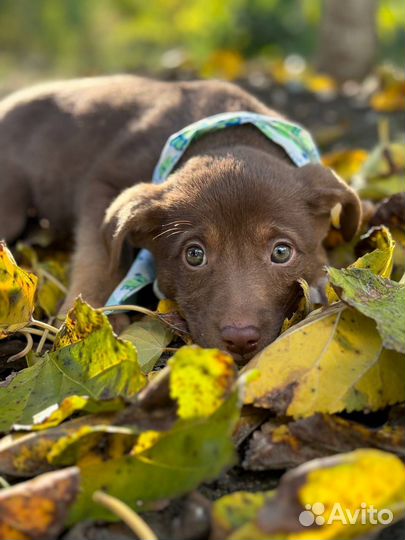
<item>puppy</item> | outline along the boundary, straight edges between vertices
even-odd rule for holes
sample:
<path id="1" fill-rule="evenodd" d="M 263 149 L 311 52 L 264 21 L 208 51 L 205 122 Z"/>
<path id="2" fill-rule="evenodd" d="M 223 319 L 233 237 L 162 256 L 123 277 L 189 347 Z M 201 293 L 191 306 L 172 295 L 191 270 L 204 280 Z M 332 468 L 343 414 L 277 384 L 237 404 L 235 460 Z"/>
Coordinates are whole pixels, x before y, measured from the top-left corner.
<path id="1" fill-rule="evenodd" d="M 284 317 L 293 307 L 297 294 L 297 278 L 304 278 L 314 287 L 321 278 L 326 256 L 322 245 L 330 224 L 330 210 L 339 202 L 342 206 L 341 224 L 344 238 L 348 240 L 356 233 L 360 218 L 360 205 L 356 194 L 330 171 L 318 164 L 296 167 L 281 148 L 251 125 L 238 126 L 207 134 L 191 144 L 166 182 L 156 185 L 149 182 L 163 146 L 170 135 L 197 120 L 219 113 L 243 110 L 278 117 L 276 113 L 235 85 L 219 81 L 165 83 L 127 75 L 50 83 L 18 92 L 0 101 L 0 237 L 11 243 L 23 232 L 28 209 L 34 208 L 40 218 L 47 219 L 55 233 L 62 235 L 74 229 L 76 241 L 70 287 L 62 312 L 67 310 L 79 293 L 94 307 L 102 306 L 123 275 L 133 255 L 126 246 L 149 249 L 155 257 L 159 287 L 166 296 L 177 301 L 194 339 L 199 345 L 227 349 L 238 362 L 244 362 L 277 337 Z"/>

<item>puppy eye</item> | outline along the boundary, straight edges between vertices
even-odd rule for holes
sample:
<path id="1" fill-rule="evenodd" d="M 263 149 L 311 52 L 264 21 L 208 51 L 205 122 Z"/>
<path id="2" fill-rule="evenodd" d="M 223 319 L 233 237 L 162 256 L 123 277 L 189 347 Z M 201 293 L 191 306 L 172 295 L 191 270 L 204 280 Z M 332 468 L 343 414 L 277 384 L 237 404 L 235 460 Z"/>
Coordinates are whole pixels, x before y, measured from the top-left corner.
<path id="1" fill-rule="evenodd" d="M 206 265 L 207 259 L 204 249 L 198 244 L 187 247 L 185 251 L 185 258 L 188 264 L 194 267 Z"/>
<path id="2" fill-rule="evenodd" d="M 271 256 L 271 261 L 274 263 L 278 264 L 282 264 L 288 262 L 291 258 L 292 257 L 293 251 L 292 247 L 286 244 L 280 243 L 273 248 L 273 250 Z"/>

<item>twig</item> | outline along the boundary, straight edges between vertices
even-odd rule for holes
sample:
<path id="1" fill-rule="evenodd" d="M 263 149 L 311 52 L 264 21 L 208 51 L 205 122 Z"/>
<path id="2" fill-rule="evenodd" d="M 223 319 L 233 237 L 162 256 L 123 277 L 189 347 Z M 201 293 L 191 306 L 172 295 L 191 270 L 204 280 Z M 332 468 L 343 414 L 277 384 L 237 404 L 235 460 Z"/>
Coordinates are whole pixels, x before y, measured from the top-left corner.
<path id="1" fill-rule="evenodd" d="M 19 352 L 14 355 L 10 356 L 6 362 L 10 362 L 18 360 L 21 358 L 25 357 L 31 350 L 33 346 L 33 339 L 30 333 L 23 332 L 25 331 L 20 329 L 19 333 L 21 333 L 26 337 L 27 343 L 25 347 Z"/>
<path id="2" fill-rule="evenodd" d="M 163 347 L 163 352 L 174 352 L 174 353 L 178 351 L 180 349 L 173 347 L 165 347 L 164 349 Z"/>
<path id="3" fill-rule="evenodd" d="M 46 329 L 51 332 L 56 334 L 59 330 L 55 327 L 49 324 L 42 321 L 38 321 L 38 320 L 32 318 L 31 321 L 32 324 L 41 328 Z"/>
<path id="4" fill-rule="evenodd" d="M 158 318 L 156 313 L 153 311 L 143 307 L 134 305 L 115 305 L 113 306 L 106 306 L 98 308 L 98 311 L 133 311 L 138 312 L 151 317 L 154 318 Z"/>
<path id="5" fill-rule="evenodd" d="M 118 499 L 101 491 L 97 491 L 93 493 L 93 501 L 102 505 L 122 519 L 133 532 L 137 535 L 140 540 L 158 540 L 158 538 L 153 531 L 140 516 L 127 505 Z"/>
<path id="6" fill-rule="evenodd" d="M 62 292 L 66 295 L 68 291 L 67 292 L 67 287 L 66 287 L 54 276 L 46 270 L 42 268 L 38 268 L 37 271 L 40 274 L 57 286 L 60 290 Z"/>

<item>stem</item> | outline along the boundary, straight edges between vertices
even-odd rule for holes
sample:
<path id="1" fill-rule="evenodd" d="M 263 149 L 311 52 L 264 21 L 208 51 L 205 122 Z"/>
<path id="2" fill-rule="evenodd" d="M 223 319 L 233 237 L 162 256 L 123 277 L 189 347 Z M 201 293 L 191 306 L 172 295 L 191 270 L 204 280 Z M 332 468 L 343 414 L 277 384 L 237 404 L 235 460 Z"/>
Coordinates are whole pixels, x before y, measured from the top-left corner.
<path id="1" fill-rule="evenodd" d="M 42 321 L 38 321 L 38 320 L 32 318 L 31 321 L 32 324 L 39 327 L 49 331 L 56 334 L 59 330 L 55 327 Z"/>
<path id="2" fill-rule="evenodd" d="M 24 327 L 23 332 L 24 333 L 28 333 L 34 335 L 41 336 L 41 338 L 46 331 L 42 331 L 41 330 L 29 327 Z M 53 342 L 55 341 L 55 337 L 53 335 L 49 335 L 48 333 L 47 338 L 48 340 Z"/>
<path id="3" fill-rule="evenodd" d="M 67 293 L 67 288 L 54 276 L 46 270 L 42 268 L 37 268 L 37 272 L 57 286 L 60 290 L 62 292 L 66 295 Z"/>
<path id="4" fill-rule="evenodd" d="M 143 307 L 134 305 L 116 305 L 114 306 L 106 306 L 98 308 L 98 311 L 133 311 L 138 312 L 151 317 L 153 318 L 157 318 L 157 314 L 153 311 Z"/>
<path id="5" fill-rule="evenodd" d="M 4 488 L 9 488 L 10 486 L 10 485 L 1 475 L 0 478 L 0 489 L 2 488 L 6 489 Z"/>
<path id="6" fill-rule="evenodd" d="M 27 343 L 25 347 L 19 352 L 17 354 L 13 355 L 8 358 L 7 362 L 11 362 L 17 360 L 26 356 L 31 350 L 33 346 L 33 340 L 32 336 L 28 333 L 25 333 L 22 329 L 18 332 L 21 333 L 26 337 Z"/>
<path id="7" fill-rule="evenodd" d="M 101 491 L 97 491 L 93 493 L 93 501 L 102 505 L 122 519 L 131 530 L 137 535 L 140 540 L 158 540 L 157 536 L 141 517 L 136 513 L 127 505 L 118 499 Z"/>
<path id="8" fill-rule="evenodd" d="M 388 146 L 388 145 L 390 141 L 390 128 L 388 118 L 384 117 L 379 120 L 378 125 L 378 135 L 379 141 L 381 145 Z"/>
<path id="9" fill-rule="evenodd" d="M 43 333 L 36 349 L 36 353 L 39 354 L 41 353 L 44 345 L 49 334 L 49 330 L 47 328 Z"/>
<path id="10" fill-rule="evenodd" d="M 180 349 L 173 347 L 167 347 L 163 349 L 163 352 L 174 352 L 174 353 L 178 351 Z"/>

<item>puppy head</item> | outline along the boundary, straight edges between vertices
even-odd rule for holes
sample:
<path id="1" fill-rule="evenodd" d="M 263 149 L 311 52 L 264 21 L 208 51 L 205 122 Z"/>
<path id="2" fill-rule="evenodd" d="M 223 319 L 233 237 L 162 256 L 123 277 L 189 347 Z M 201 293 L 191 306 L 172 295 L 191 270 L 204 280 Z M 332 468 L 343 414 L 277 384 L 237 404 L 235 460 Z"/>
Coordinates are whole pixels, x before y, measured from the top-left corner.
<path id="1" fill-rule="evenodd" d="M 313 165 L 297 168 L 256 149 L 233 149 L 232 155 L 195 157 L 189 160 L 162 185 L 140 184 L 123 192 L 112 204 L 106 214 L 105 231 L 110 244 L 112 261 L 118 261 L 124 238 L 129 238 L 134 246 L 148 248 L 155 257 L 160 289 L 170 298 L 175 299 L 187 321 L 194 340 L 202 346 L 226 349 L 242 364 L 277 337 L 283 320 L 295 304 L 298 292 L 297 278 L 304 278 L 313 286 L 322 275 L 322 267 L 326 260 L 322 243 L 329 229 L 331 209 L 338 203 L 342 204 L 341 221 L 343 235 L 347 241 L 355 234 L 360 220 L 360 205 L 356 194 L 331 172 L 320 165 Z"/>

